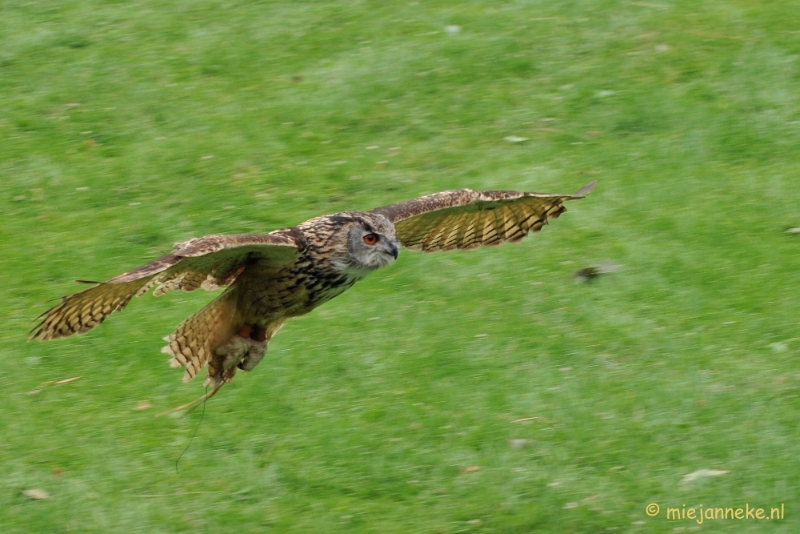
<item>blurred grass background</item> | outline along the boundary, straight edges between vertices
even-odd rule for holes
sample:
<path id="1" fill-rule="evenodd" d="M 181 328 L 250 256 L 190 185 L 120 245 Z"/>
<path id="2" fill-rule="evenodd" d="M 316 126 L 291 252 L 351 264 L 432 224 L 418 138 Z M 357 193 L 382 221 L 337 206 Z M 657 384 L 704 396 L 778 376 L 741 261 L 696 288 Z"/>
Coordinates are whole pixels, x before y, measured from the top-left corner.
<path id="1" fill-rule="evenodd" d="M 667 532 L 696 529 L 708 532 L 797 532 L 800 496 L 798 392 L 800 237 L 785 230 L 800 225 L 800 31 L 794 2 L 712 1 L 278 1 L 38 1 L 0 5 L 0 272 L 4 288 L 0 360 L 0 524 L 3 532 Z M 270 231 L 324 213 L 374 207 L 449 188 L 512 189 L 570 193 L 595 178 L 599 187 L 541 233 L 517 246 L 430 255 L 405 251 L 397 262 L 306 317 L 293 321 L 274 339 L 263 363 L 215 396 L 177 474 L 174 465 L 200 419 L 199 411 L 184 419 L 152 416 L 202 394 L 200 380 L 185 385 L 159 352 L 162 337 L 212 296 L 204 294 L 145 296 L 86 336 L 47 343 L 26 343 L 26 331 L 51 298 L 77 290 L 73 279 L 104 280 L 169 251 L 172 243 L 205 234 Z M 665 507 L 774 507 L 783 503 L 787 514 L 781 521 L 667 521 Z M 573 280 L 575 270 L 605 263 L 619 265 L 619 271 L 584 284 Z M 684 479 L 702 468 L 728 472 L 722 476 Z M 51 498 L 31 501 L 22 490 L 45 489 Z M 656 518 L 644 514 L 651 501 L 663 508 Z M 77 376 L 81 379 L 61 386 L 45 383 Z"/>

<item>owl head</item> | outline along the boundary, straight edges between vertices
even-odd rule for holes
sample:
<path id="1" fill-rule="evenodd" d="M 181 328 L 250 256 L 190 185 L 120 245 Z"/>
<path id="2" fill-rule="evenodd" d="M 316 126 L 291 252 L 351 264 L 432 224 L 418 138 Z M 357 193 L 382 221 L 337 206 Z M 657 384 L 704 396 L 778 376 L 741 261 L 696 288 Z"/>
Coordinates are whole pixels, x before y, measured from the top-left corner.
<path id="1" fill-rule="evenodd" d="M 359 269 L 373 270 L 392 263 L 398 258 L 399 243 L 396 238 L 394 226 L 385 217 L 378 215 L 359 214 L 352 217 L 348 234 L 348 257 L 350 266 Z"/>
<path id="2" fill-rule="evenodd" d="M 355 212 L 343 212 L 337 214 L 318 217 L 305 222 L 297 227 L 303 234 L 310 244 L 309 253 L 315 256 L 316 261 L 327 263 L 351 279 L 360 279 L 376 269 L 391 263 L 397 258 L 399 243 L 396 237 L 394 225 L 384 216 L 379 214 Z"/>

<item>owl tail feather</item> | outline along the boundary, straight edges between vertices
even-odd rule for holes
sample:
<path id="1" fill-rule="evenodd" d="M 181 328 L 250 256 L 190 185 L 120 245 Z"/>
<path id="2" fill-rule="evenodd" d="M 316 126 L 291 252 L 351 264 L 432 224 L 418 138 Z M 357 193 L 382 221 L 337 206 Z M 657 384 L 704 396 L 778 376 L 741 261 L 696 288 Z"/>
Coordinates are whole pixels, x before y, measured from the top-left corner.
<path id="1" fill-rule="evenodd" d="M 181 323 L 175 331 L 164 339 L 169 343 L 161 351 L 171 356 L 171 367 L 186 367 L 183 379 L 186 383 L 195 377 L 200 370 L 208 364 L 209 370 L 205 384 L 213 388 L 209 398 L 226 382 L 231 381 L 237 367 L 225 368 L 224 359 L 217 355 L 217 349 L 228 343 L 242 325 L 243 320 L 241 312 L 237 309 L 236 286 L 232 285 L 217 298 Z"/>

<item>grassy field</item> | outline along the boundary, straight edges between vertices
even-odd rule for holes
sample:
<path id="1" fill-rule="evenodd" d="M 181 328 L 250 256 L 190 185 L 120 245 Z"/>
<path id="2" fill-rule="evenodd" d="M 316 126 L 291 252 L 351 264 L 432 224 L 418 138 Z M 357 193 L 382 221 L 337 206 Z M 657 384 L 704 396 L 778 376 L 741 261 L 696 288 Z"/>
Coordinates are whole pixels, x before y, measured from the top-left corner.
<path id="1" fill-rule="evenodd" d="M 798 532 L 800 528 L 800 333 L 800 237 L 785 230 L 800 226 L 800 35 L 795 2 L 653 0 L 649 2 L 426 1 L 40 1 L 0 6 L 0 274 L 4 288 L 0 359 L 0 529 L 3 533 L 342 532 L 405 533 L 497 532 Z M 159 351 L 162 337 L 212 296 L 203 293 L 144 296 L 85 337 L 29 344 L 25 334 L 50 299 L 79 289 L 72 279 L 104 280 L 169 251 L 173 242 L 207 234 L 270 231 L 323 213 L 370 208 L 453 187 L 570 193 L 596 178 L 597 189 L 544 231 L 514 246 L 430 255 L 411 252 L 313 313 L 288 324 L 273 341 L 265 360 L 210 401 L 193 442 L 174 468 L 202 416 L 154 418 L 154 414 L 202 395 L 201 380 L 184 385 Z M 783 519 L 667 519 L 667 508 L 772 508 L 784 505 Z M 583 284 L 573 277 L 578 268 L 616 264 L 618 271 Z M 30 499 L 23 491 L 44 489 L 50 498 Z M 644 509 L 652 502 L 661 508 L 653 518 Z"/>

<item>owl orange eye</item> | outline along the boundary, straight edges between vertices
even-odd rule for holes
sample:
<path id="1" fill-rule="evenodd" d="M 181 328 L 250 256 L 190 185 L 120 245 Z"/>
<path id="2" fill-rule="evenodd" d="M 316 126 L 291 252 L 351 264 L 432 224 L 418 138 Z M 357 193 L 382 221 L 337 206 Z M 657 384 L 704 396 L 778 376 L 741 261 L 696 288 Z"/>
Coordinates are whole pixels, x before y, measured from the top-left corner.
<path id="1" fill-rule="evenodd" d="M 378 240 L 378 236 L 373 233 L 369 233 L 371 234 L 366 234 L 363 238 L 364 242 L 368 245 L 374 245 L 376 244 Z"/>

